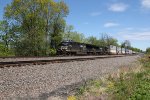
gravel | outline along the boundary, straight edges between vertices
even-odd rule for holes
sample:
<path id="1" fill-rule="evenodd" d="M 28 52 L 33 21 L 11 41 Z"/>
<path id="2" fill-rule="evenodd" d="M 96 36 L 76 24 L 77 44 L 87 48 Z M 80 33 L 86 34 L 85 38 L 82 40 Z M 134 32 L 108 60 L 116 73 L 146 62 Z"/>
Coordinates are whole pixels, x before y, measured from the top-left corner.
<path id="1" fill-rule="evenodd" d="M 63 63 L 57 63 L 53 64 L 41 65 L 23 66 L 19 67 L 1 68 L 0 71 L 0 100 L 48 100 L 46 99 L 52 100 L 56 100 L 53 98 L 57 98 L 56 95 L 60 95 L 64 96 L 68 94 L 69 91 L 65 88 L 70 88 L 75 84 L 77 84 L 85 80 L 96 78 L 104 75 L 108 74 L 117 70 L 122 66 L 126 66 L 131 63 L 135 61 L 136 61 L 139 56 L 127 56 L 125 57 L 110 58 L 104 59 L 100 59 L 85 61 L 78 61 Z M 61 98 L 58 99 L 61 100 Z"/>

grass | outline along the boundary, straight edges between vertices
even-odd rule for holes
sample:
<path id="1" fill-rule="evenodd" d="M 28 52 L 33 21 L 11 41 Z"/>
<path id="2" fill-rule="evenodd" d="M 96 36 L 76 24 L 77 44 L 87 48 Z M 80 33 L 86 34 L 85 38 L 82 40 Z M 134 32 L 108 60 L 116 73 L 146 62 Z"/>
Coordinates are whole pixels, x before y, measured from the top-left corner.
<path id="1" fill-rule="evenodd" d="M 107 100 L 150 100 L 150 59 L 147 57 L 149 56 L 146 56 L 139 60 L 138 64 L 137 64 L 132 67 L 124 67 L 117 73 L 111 75 L 110 74 L 108 78 L 104 78 L 99 80 L 91 80 L 85 83 L 87 84 L 83 85 L 77 89 L 76 94 L 76 95 L 69 97 L 74 99 L 67 99 L 70 100 L 91 100 L 88 98 L 93 97 L 95 100 L 97 97 L 101 98 L 105 98 Z"/>
<path id="2" fill-rule="evenodd" d="M 114 86 L 110 92 L 112 92 L 111 97 L 110 95 L 111 99 L 112 100 L 117 100 L 115 99 L 120 100 L 150 100 L 150 80 L 148 78 L 148 73 L 146 72 L 140 72 L 140 73 L 125 75 L 127 76 L 120 76 L 120 79 L 114 81 Z"/>
<path id="3" fill-rule="evenodd" d="M 141 65 L 142 63 L 142 67 L 140 71 L 135 73 L 136 72 L 132 72 L 125 74 L 127 75 L 123 75 L 123 73 L 120 74 L 120 77 L 114 80 L 111 81 L 115 84 L 114 85 L 113 89 L 110 89 L 109 93 L 111 94 L 110 97 L 111 100 L 150 100 L 150 60 L 147 56 L 141 59 L 140 60 Z"/>

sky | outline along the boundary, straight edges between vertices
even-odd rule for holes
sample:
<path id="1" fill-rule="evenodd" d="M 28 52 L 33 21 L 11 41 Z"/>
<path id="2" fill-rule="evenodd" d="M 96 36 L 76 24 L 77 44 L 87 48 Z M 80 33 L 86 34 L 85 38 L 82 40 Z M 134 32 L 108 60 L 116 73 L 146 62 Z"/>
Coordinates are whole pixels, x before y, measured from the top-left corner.
<path id="1" fill-rule="evenodd" d="M 68 25 L 73 25 L 74 27 L 74 31 L 76 31 L 82 33 L 87 37 L 92 36 L 99 38 L 101 37 L 101 33 L 106 33 L 111 36 L 117 39 L 118 39 L 119 43 L 121 43 L 125 40 L 129 40 L 130 41 L 132 46 L 144 50 L 148 47 L 150 47 L 150 0 L 64 0 L 68 6 L 70 11 L 68 16 L 65 18 Z M 0 0 L 0 20 L 2 20 L 4 11 L 4 7 L 12 1 L 13 0 Z"/>

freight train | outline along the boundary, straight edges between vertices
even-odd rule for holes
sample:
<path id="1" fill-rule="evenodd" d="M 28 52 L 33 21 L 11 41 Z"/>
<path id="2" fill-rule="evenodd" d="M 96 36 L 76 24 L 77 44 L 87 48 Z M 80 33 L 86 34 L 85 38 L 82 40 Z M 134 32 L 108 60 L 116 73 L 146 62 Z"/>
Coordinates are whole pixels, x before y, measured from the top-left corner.
<path id="1" fill-rule="evenodd" d="M 128 49 L 115 46 L 112 45 L 108 46 L 96 46 L 91 44 L 81 43 L 70 40 L 66 41 L 64 41 L 59 44 L 57 51 L 57 55 L 107 55 L 111 54 L 115 55 L 128 54 L 133 54 L 136 52 L 132 52 L 134 51 Z"/>

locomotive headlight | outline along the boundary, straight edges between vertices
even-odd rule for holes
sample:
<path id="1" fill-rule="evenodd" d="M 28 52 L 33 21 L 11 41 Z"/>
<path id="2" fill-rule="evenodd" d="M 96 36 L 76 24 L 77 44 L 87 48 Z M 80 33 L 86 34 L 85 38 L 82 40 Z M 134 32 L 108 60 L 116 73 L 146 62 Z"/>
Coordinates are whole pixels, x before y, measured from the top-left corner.
<path id="1" fill-rule="evenodd" d="M 61 46 L 61 50 L 67 50 L 68 48 L 68 46 Z"/>

